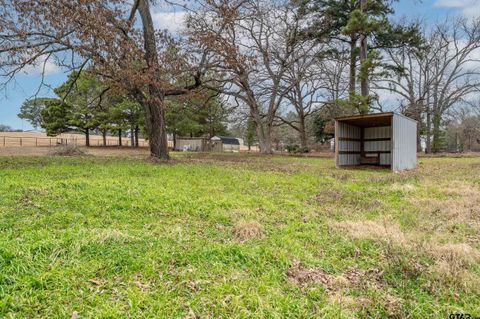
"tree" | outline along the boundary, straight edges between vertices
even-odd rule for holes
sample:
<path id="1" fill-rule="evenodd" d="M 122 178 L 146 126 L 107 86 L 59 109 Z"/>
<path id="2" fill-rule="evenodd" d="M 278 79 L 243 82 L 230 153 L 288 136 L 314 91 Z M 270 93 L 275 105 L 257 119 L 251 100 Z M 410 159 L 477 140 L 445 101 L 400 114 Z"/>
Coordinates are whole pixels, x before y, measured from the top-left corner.
<path id="1" fill-rule="evenodd" d="M 0 132 L 21 132 L 21 130 L 16 130 L 11 127 L 7 125 L 4 125 L 0 124 Z"/>
<path id="2" fill-rule="evenodd" d="M 428 46 L 422 50 L 407 48 L 388 50 L 390 70 L 394 70 L 389 77 L 375 84 L 376 88 L 393 92 L 406 101 L 405 112 L 420 121 L 425 117 L 426 152 L 437 152 L 442 150 L 444 146 L 444 127 L 446 123 L 446 115 L 455 107 L 467 103 L 480 88 L 480 60 L 475 56 L 480 49 L 480 19 L 468 20 L 464 18 L 448 18 L 445 22 L 436 24 L 426 36 Z"/>
<path id="3" fill-rule="evenodd" d="M 292 53 L 298 45 L 297 36 L 300 29 L 299 18 L 289 1 L 253 0 L 238 0 L 232 1 L 214 0 L 208 2 L 204 9 L 191 16 L 189 23 L 190 31 L 202 44 L 208 48 L 210 65 L 213 71 L 223 76 L 215 84 L 215 88 L 220 88 L 221 93 L 231 96 L 237 103 L 246 105 L 249 109 L 249 115 L 254 123 L 261 152 L 269 155 L 272 151 L 272 132 L 279 108 L 285 96 L 286 92 L 282 82 L 289 66 L 293 61 Z M 225 15 L 230 19 L 224 19 L 225 23 L 219 23 Z"/>
<path id="4" fill-rule="evenodd" d="M 45 109 L 42 110 L 41 113 L 43 120 L 42 127 L 45 129 L 48 136 L 54 136 L 73 130 L 69 123 L 71 111 L 70 106 L 63 102 L 59 99 L 51 99 L 46 105 Z"/>
<path id="5" fill-rule="evenodd" d="M 42 112 L 50 102 L 51 102 L 52 98 L 33 98 L 25 101 L 22 105 L 19 112 L 18 117 L 22 119 L 26 120 L 36 129 L 42 127 L 43 123 Z"/>
<path id="6" fill-rule="evenodd" d="M 68 80 L 53 91 L 63 100 L 63 104 L 68 105 L 68 111 L 66 120 L 69 126 L 84 133 L 86 138 L 86 146 L 90 146 L 90 134 L 93 129 L 98 128 L 105 128 L 108 124 L 108 116 L 105 110 L 107 100 L 104 95 L 101 99 L 100 96 L 104 89 L 98 78 L 93 74 L 86 70 L 79 72 L 72 72 L 69 76 Z M 105 129 L 103 129 L 104 147 L 106 143 Z"/>
<path id="7" fill-rule="evenodd" d="M 219 99 L 217 95 L 210 91 L 207 91 L 202 94 L 198 94 L 189 98 L 168 99 L 166 118 L 167 122 L 168 132 L 173 135 L 174 145 L 175 147 L 177 136 L 207 136 L 210 138 L 218 134 L 222 134 L 226 132 L 226 126 L 228 110 Z"/>
<path id="8" fill-rule="evenodd" d="M 314 117 L 312 123 L 312 129 L 316 142 L 323 143 L 325 143 L 327 140 L 332 138 L 333 136 L 332 132 L 329 132 L 326 128 L 327 125 L 329 121 L 324 118 L 320 113 L 317 113 Z"/>
<path id="9" fill-rule="evenodd" d="M 4 84 L 13 79 L 24 68 L 40 61 L 47 63 L 53 61 L 62 67 L 78 71 L 88 67 L 91 72 L 102 77 L 107 86 L 101 93 L 99 99 L 106 91 L 120 88 L 135 97 L 136 101 L 143 106 L 145 117 L 145 127 L 149 137 L 151 156 L 163 159 L 169 159 L 165 120 L 165 97 L 186 94 L 200 86 L 205 59 L 194 48 L 184 49 L 186 43 L 173 40 L 166 32 L 155 32 L 149 0 L 96 0 L 88 1 L 78 0 L 40 1 L 22 1 L 0 0 L 0 51 L 2 55 L 0 62 L 0 74 L 4 79 Z"/>
<path id="10" fill-rule="evenodd" d="M 393 13 L 392 0 L 297 0 L 306 19 L 314 22 L 309 23 L 304 31 L 307 35 L 321 41 L 329 40 L 343 42 L 348 44 L 349 64 L 349 102 L 360 113 L 368 112 L 372 100 L 369 90 L 369 80 L 375 68 L 379 66 L 381 58 L 379 51 L 386 48 L 399 47 L 412 43 L 420 42 L 416 25 L 395 25 L 389 20 L 389 16 Z M 361 95 L 357 94 L 357 80 L 360 80 Z"/>
<path id="11" fill-rule="evenodd" d="M 324 102 L 323 97 L 324 90 L 329 88 L 326 76 L 326 65 L 323 60 L 324 55 L 322 51 L 326 50 L 324 46 L 318 44 L 310 40 L 298 39 L 294 41 L 303 41 L 292 54 L 294 60 L 289 66 L 283 80 L 286 94 L 285 95 L 286 108 L 290 110 L 292 105 L 296 114 L 292 117 L 289 111 L 286 115 L 277 115 L 280 122 L 288 125 L 298 133 L 302 150 L 307 150 L 307 121 L 314 113 L 319 105 Z"/>
<path id="12" fill-rule="evenodd" d="M 126 96 L 121 96 L 113 105 L 111 109 L 111 121 L 114 129 L 118 130 L 119 138 L 119 145 L 122 145 L 122 132 L 130 129 L 131 147 L 139 147 L 139 133 L 140 129 L 143 125 L 142 119 L 143 117 L 143 111 L 140 104 Z"/>

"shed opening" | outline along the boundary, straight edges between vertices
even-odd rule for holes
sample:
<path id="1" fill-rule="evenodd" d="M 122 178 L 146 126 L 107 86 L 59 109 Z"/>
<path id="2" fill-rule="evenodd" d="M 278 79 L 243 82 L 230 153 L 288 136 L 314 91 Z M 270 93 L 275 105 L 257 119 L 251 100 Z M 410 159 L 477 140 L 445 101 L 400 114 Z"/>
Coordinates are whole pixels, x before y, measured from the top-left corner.
<path id="1" fill-rule="evenodd" d="M 390 169 L 397 171 L 416 167 L 416 138 L 417 122 L 402 115 L 391 112 L 386 113 L 381 113 L 343 117 L 335 119 L 335 153 L 336 163 L 337 167 L 348 166 L 372 165 L 392 168 Z"/>

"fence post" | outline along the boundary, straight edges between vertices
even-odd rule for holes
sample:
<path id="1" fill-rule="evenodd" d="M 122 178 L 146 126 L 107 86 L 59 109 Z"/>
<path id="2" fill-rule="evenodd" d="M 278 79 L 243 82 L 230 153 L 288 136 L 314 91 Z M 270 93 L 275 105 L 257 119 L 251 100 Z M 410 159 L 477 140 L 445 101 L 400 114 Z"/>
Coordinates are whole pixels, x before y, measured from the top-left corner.
<path id="1" fill-rule="evenodd" d="M 38 138 L 35 138 L 35 146 L 38 147 Z"/>
<path id="2" fill-rule="evenodd" d="M 51 148 L 52 145 L 52 141 L 53 140 L 49 139 L 49 144 Z"/>
<path id="3" fill-rule="evenodd" d="M 3 140 L 3 146 L 6 147 L 6 138 L 4 135 Z"/>
<path id="4" fill-rule="evenodd" d="M 20 146 L 23 146 L 22 137 L 20 137 Z"/>

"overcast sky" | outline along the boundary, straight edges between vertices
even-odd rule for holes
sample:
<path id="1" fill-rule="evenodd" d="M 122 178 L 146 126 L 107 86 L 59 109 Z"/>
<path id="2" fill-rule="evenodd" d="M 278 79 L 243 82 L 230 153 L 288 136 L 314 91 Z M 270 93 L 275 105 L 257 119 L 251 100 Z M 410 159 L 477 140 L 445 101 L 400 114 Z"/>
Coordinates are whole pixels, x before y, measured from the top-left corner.
<path id="1" fill-rule="evenodd" d="M 401 0 L 395 5 L 396 17 L 420 18 L 428 23 L 431 23 L 447 15 L 460 14 L 470 17 L 480 14 L 480 0 Z M 27 73 L 17 77 L 16 81 L 9 86 L 6 92 L 1 92 L 0 101 L 0 124 L 4 124 L 18 129 L 31 130 L 32 128 L 28 122 L 23 121 L 17 117 L 21 104 L 27 99 L 36 94 L 39 87 L 40 80 L 40 67 L 32 67 L 27 70 Z M 184 15 L 181 11 L 169 12 L 162 11 L 161 6 L 155 10 L 154 17 L 157 27 L 162 29 L 166 28 L 174 32 L 180 28 L 183 20 Z M 67 75 L 63 71 L 52 64 L 47 64 L 46 69 L 47 78 L 45 82 L 54 87 L 65 81 Z M 43 89 L 38 96 L 49 96 L 53 94 L 46 89 Z"/>

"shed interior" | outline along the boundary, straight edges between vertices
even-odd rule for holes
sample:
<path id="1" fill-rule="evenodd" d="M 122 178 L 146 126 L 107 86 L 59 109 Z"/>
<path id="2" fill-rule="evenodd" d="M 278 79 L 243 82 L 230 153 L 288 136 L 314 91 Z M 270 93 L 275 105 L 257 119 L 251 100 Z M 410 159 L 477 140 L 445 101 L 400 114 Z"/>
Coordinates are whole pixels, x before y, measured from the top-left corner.
<path id="1" fill-rule="evenodd" d="M 392 125 L 393 113 L 382 113 L 380 114 L 374 114 L 354 116 L 336 119 L 336 130 L 335 134 L 336 144 L 336 160 L 338 166 L 347 166 L 370 165 L 391 167 L 392 161 Z"/>

